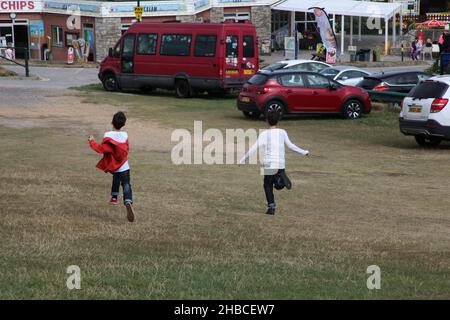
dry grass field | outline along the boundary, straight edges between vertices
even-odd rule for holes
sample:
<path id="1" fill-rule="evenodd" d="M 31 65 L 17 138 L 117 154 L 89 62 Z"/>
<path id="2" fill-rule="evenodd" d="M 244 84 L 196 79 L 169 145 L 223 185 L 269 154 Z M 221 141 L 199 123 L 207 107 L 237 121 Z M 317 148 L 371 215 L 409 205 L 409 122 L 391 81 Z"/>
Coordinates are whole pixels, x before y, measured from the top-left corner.
<path id="1" fill-rule="evenodd" d="M 33 106 L 7 105 L 0 100 L 1 167 L 0 218 L 0 298 L 63 299 L 347 299 L 450 299 L 450 293 L 450 178 L 450 143 L 433 150 L 419 149 L 413 140 L 399 133 L 396 113 L 384 110 L 376 111 L 357 122 L 330 117 L 285 119 L 281 124 L 288 132 L 292 141 L 311 151 L 312 157 L 304 158 L 287 153 L 287 170 L 293 183 L 293 190 L 276 192 L 278 207 L 276 216 L 264 216 L 265 202 L 258 166 L 211 165 L 173 165 L 170 159 L 172 130 L 176 128 L 192 129 L 194 120 L 203 120 L 203 128 L 264 128 L 264 121 L 246 121 L 236 109 L 233 98 L 216 99 L 205 97 L 184 100 L 174 99 L 172 93 L 159 92 L 152 95 L 103 92 L 95 85 L 63 95 L 56 94 L 35 102 Z M 112 115 L 119 110 L 126 111 L 129 119 L 126 127 L 131 143 L 130 163 L 137 221 L 131 224 L 126 221 L 124 208 L 108 206 L 111 178 L 94 167 L 100 157 L 88 148 L 87 137 L 92 132 L 98 140 L 109 127 Z M 367 290 L 366 267 L 377 264 L 381 269 L 381 290 Z M 68 290 L 66 267 L 77 264 L 81 269 L 81 290 Z"/>

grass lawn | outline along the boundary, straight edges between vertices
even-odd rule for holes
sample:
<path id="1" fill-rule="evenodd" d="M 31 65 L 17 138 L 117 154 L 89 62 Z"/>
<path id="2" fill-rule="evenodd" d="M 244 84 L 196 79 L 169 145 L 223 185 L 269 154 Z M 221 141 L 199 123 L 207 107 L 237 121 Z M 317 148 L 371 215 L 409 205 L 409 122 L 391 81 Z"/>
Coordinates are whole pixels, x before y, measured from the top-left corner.
<path id="1" fill-rule="evenodd" d="M 448 214 L 450 205 L 450 144 L 444 144 L 436 150 L 419 149 L 411 137 L 404 137 L 398 130 L 398 113 L 376 110 L 363 119 L 353 121 L 330 117 L 308 118 L 296 117 L 283 120 L 281 126 L 287 130 L 293 142 L 311 151 L 312 157 L 302 158 L 288 151 L 286 162 L 293 189 L 276 192 L 278 207 L 275 217 L 265 216 L 265 200 L 258 166 L 204 165 L 173 165 L 170 159 L 170 132 L 177 127 L 192 130 L 194 120 L 203 120 L 203 128 L 264 128 L 264 122 L 247 120 L 237 111 L 234 98 L 213 99 L 206 96 L 183 100 L 174 98 L 172 93 L 158 92 L 154 94 L 105 93 L 96 85 L 73 90 L 69 96 L 48 98 L 56 104 L 35 112 L 18 108 L 7 115 L 1 107 L 0 120 L 0 134 L 2 138 L 0 206 L 2 211 L 0 261 L 0 298 L 125 299 L 359 299 L 450 298 L 450 218 Z M 126 110 L 129 120 L 127 127 L 132 145 L 130 163 L 137 221 L 131 224 L 126 221 L 123 206 L 112 207 L 107 204 L 111 178 L 94 167 L 100 157 L 88 148 L 87 135 L 93 132 L 98 140 L 116 110 Z M 366 268 L 377 264 L 381 269 L 381 289 L 372 291 L 366 288 Z M 66 269 L 70 264 L 81 267 L 81 290 L 68 290 Z M 26 118 L 29 126 L 12 126 L 10 121 Z M 60 102 L 71 100 L 71 105 Z"/>

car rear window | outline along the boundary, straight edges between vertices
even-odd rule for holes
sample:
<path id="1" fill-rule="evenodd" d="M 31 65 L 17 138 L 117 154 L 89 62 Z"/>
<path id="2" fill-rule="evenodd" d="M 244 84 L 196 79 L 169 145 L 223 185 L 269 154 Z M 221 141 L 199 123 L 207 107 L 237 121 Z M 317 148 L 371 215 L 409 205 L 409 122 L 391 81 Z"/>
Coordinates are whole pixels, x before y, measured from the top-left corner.
<path id="1" fill-rule="evenodd" d="M 447 84 L 441 82 L 431 81 L 427 81 L 421 83 L 412 89 L 408 95 L 410 97 L 421 99 L 438 98 L 442 98 L 445 94 L 447 91 L 449 87 Z"/>
<path id="2" fill-rule="evenodd" d="M 365 77 L 361 82 L 359 82 L 357 86 L 362 88 L 370 90 L 381 83 L 381 80 L 376 78 Z"/>
<path id="3" fill-rule="evenodd" d="M 265 70 L 269 70 L 273 71 L 281 69 L 287 66 L 287 64 L 285 63 L 276 63 L 272 64 L 261 69 Z"/>
<path id="4" fill-rule="evenodd" d="M 261 74 L 256 74 L 248 80 L 249 85 L 250 84 L 257 85 L 262 85 L 266 83 L 268 79 L 268 76 Z"/>
<path id="5" fill-rule="evenodd" d="M 339 72 L 338 70 L 334 69 L 324 69 L 319 72 L 319 73 L 326 77 L 330 79 L 333 79 Z"/>

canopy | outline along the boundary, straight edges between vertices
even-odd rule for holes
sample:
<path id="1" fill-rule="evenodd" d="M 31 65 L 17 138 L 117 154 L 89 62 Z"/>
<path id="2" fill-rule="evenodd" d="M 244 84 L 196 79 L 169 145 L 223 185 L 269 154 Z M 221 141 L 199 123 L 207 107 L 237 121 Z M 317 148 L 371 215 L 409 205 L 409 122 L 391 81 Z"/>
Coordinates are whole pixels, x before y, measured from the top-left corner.
<path id="1" fill-rule="evenodd" d="M 328 14 L 334 14 L 338 15 L 370 17 L 388 19 L 392 17 L 401 10 L 402 4 L 400 3 L 385 3 L 364 1 L 344 0 L 287 0 L 272 6 L 272 9 L 285 11 L 308 12 L 310 7 L 317 7 L 324 8 Z"/>
<path id="2" fill-rule="evenodd" d="M 359 39 L 361 36 L 361 17 L 368 17 L 385 20 L 385 52 L 388 52 L 388 33 L 389 19 L 393 19 L 392 28 L 392 40 L 391 44 L 396 44 L 396 14 L 400 16 L 399 34 L 401 35 L 401 28 L 403 24 L 403 3 L 395 2 L 388 3 L 364 1 L 346 0 L 284 0 L 273 5 L 271 9 L 275 10 L 295 12 L 313 12 L 308 8 L 317 7 L 322 8 L 330 15 L 334 16 L 339 15 L 342 17 L 341 30 L 341 53 L 344 54 L 345 17 L 359 17 Z M 350 23 L 350 46 L 353 42 L 353 23 Z M 295 19 L 291 20 L 291 35 L 294 31 Z M 335 19 L 333 19 L 333 30 L 335 27 Z"/>
<path id="3" fill-rule="evenodd" d="M 446 25 L 446 23 L 433 19 L 422 23 L 418 23 L 415 25 L 417 29 L 418 28 L 434 28 L 445 27 Z"/>

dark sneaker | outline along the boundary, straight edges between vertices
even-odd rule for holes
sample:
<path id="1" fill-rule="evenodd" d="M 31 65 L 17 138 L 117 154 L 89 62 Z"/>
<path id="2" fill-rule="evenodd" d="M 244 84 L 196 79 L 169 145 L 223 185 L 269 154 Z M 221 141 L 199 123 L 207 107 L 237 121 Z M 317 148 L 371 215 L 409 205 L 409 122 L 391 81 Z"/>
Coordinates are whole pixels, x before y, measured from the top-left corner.
<path id="1" fill-rule="evenodd" d="M 292 184 L 290 180 L 286 174 L 285 171 L 284 171 L 279 174 L 282 180 L 285 187 L 289 190 L 292 188 Z"/>
<path id="2" fill-rule="evenodd" d="M 109 204 L 113 205 L 117 205 L 118 203 L 118 199 L 113 197 L 112 197 L 109 202 Z"/>
<path id="3" fill-rule="evenodd" d="M 133 210 L 132 205 L 130 202 L 126 202 L 128 203 L 125 203 L 125 205 L 127 212 L 127 218 L 129 222 L 133 222 L 134 220 L 135 219 Z"/>
<path id="4" fill-rule="evenodd" d="M 275 215 L 275 208 L 273 207 L 269 207 L 266 212 L 267 215 Z"/>

